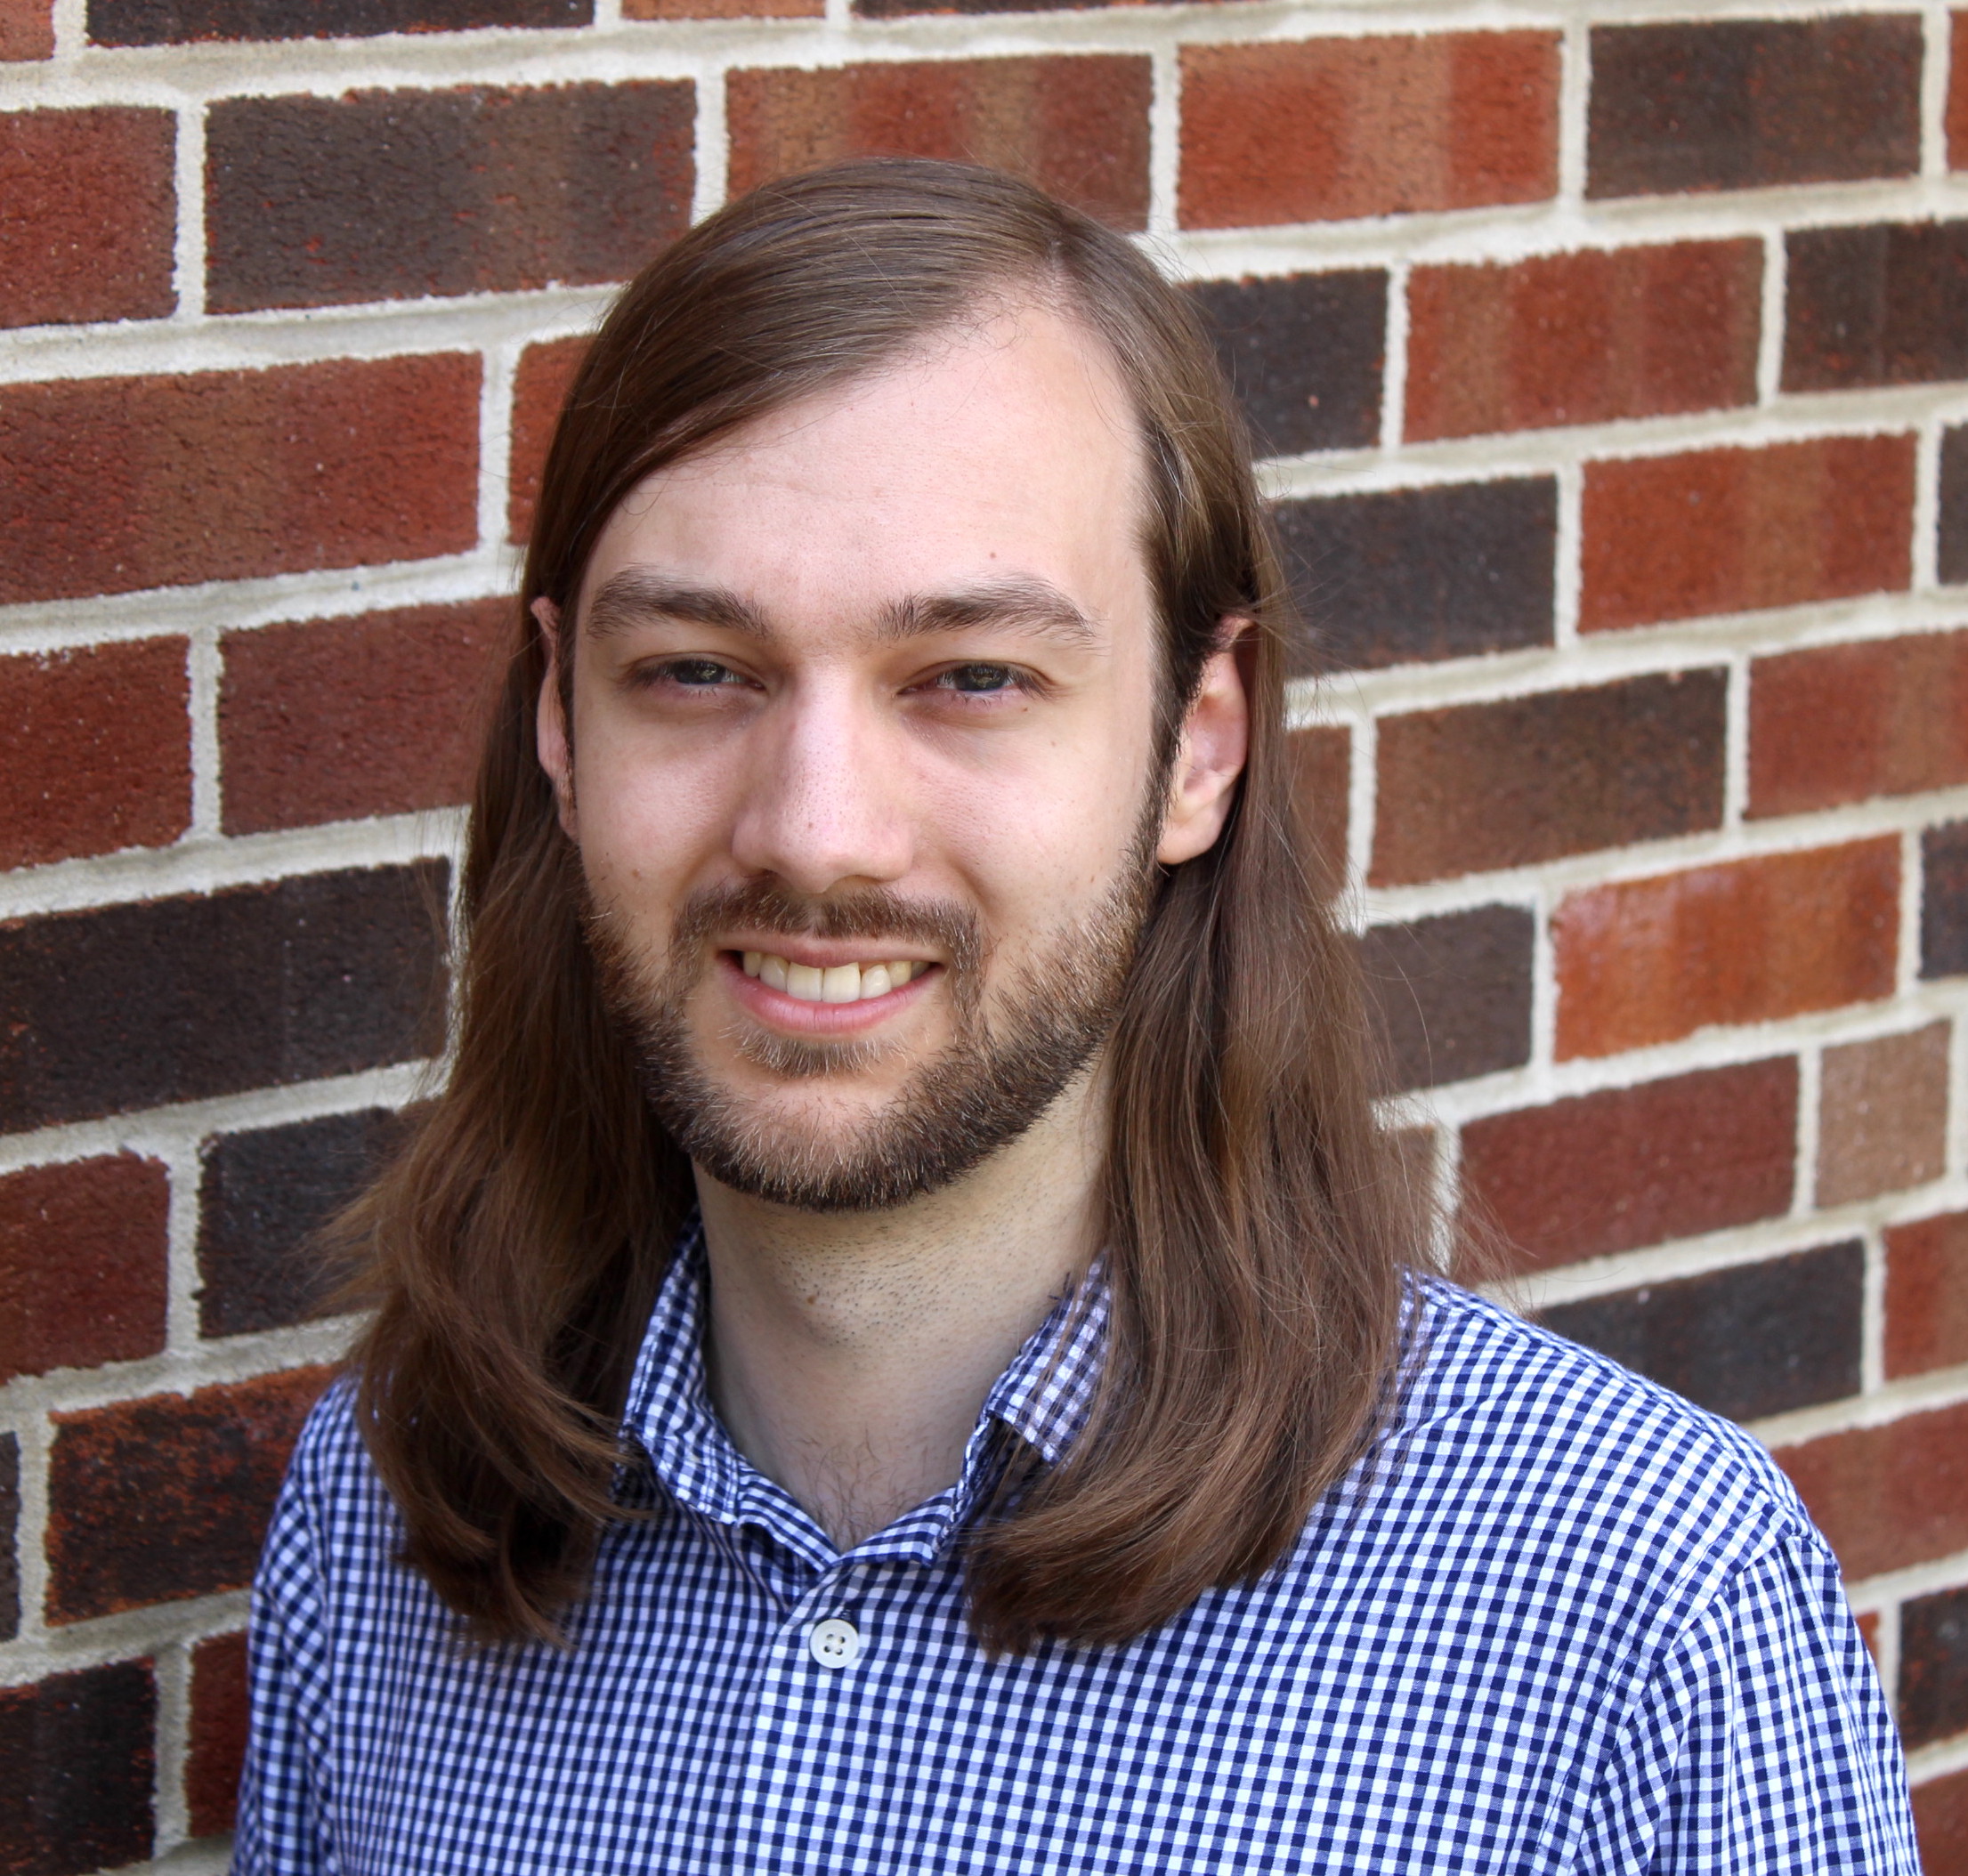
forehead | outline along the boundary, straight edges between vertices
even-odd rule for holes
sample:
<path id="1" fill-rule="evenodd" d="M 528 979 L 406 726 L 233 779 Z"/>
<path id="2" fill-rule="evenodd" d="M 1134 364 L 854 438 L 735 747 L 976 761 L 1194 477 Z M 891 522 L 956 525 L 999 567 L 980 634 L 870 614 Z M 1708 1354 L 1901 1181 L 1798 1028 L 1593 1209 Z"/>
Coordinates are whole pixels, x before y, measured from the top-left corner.
<path id="1" fill-rule="evenodd" d="M 582 586 L 585 596 L 626 569 L 652 568 L 673 578 L 726 587 L 761 607 L 810 616 L 877 606 L 960 583 L 1030 578 L 1058 586 L 1096 618 L 1143 604 L 1148 583 L 1141 541 L 1144 454 L 1127 390 L 1104 342 L 1075 318 L 1041 303 L 997 308 L 937 335 L 889 367 L 771 414 L 648 478 L 621 503 L 600 536 Z"/>

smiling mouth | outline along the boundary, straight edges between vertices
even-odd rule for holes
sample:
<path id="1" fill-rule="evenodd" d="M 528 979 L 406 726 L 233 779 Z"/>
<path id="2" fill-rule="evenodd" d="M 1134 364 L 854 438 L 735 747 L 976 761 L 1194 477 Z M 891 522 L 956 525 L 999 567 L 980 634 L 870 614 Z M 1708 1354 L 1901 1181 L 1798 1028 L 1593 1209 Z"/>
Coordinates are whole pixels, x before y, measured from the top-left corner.
<path id="1" fill-rule="evenodd" d="M 745 951 L 741 958 L 743 973 L 799 1001 L 825 1004 L 846 1004 L 879 998 L 904 986 L 935 966 L 923 960 L 895 959 L 819 967 L 796 963 L 773 953 Z"/>

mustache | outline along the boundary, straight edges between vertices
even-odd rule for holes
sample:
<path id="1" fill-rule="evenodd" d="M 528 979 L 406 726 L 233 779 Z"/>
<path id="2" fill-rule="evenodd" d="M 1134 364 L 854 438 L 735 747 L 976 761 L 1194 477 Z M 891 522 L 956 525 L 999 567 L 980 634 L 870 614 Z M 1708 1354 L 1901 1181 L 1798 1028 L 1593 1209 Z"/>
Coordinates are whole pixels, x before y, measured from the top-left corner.
<path id="1" fill-rule="evenodd" d="M 798 894 L 770 877 L 704 887 L 691 895 L 678 910 L 671 938 L 671 956 L 679 963 L 700 953 L 710 936 L 733 926 L 778 935 L 841 940 L 903 941 L 935 947 L 946 956 L 957 976 L 973 975 L 983 961 L 984 947 L 978 919 L 968 909 L 952 902 L 911 899 L 882 887 L 863 887 L 818 897 Z"/>

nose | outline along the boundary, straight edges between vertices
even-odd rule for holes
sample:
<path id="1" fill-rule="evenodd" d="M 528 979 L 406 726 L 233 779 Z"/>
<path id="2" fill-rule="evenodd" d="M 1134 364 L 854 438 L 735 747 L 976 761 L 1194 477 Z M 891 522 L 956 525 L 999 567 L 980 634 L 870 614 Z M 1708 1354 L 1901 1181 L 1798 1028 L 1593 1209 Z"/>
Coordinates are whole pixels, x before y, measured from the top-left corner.
<path id="1" fill-rule="evenodd" d="M 814 897 L 844 886 L 891 883 L 908 873 L 916 855 L 912 805 L 898 741 L 873 699 L 840 672 L 806 678 L 777 699 L 757 723 L 733 837 L 733 857 L 748 873 L 773 875 L 791 889 Z"/>

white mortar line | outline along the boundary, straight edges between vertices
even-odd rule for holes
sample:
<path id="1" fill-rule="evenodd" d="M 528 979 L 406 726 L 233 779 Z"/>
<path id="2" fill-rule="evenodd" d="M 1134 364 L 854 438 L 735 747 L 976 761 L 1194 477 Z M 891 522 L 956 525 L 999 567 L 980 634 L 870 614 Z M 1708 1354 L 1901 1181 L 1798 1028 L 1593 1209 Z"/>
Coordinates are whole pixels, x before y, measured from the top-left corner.
<path id="1" fill-rule="evenodd" d="M 179 1356 L 194 1354 L 199 1346 L 198 1241 L 200 1219 L 203 1168 L 198 1140 L 181 1138 L 160 1153 L 170 1180 L 166 1247 L 167 1293 L 166 1353 Z"/>
<path id="2" fill-rule="evenodd" d="M 1388 457 L 1403 449 L 1409 360 L 1410 319 L 1409 294 L 1412 269 L 1405 261 L 1397 261 L 1388 270 L 1381 437 L 1381 452 Z"/>
<path id="3" fill-rule="evenodd" d="M 1883 1605 L 1876 1611 L 1875 1640 L 1876 1666 L 1882 1686 L 1890 1710 L 1897 1707 L 1900 1662 L 1900 1611 L 1898 1603 Z"/>
<path id="4" fill-rule="evenodd" d="M 1745 821 L 1749 802 L 1750 772 L 1750 659 L 1740 651 L 1728 660 L 1725 695 L 1725 724 L 1722 825 L 1727 830 L 1738 830 Z"/>
<path id="5" fill-rule="evenodd" d="M 1920 853 L 1920 833 L 1917 828 L 1908 828 L 1900 836 L 1899 876 L 1896 966 L 1896 992 L 1901 999 L 1915 996 L 1920 991 L 1922 869 Z"/>
<path id="6" fill-rule="evenodd" d="M 1180 119 L 1181 71 L 1178 48 L 1171 44 L 1158 45 L 1152 56 L 1149 117 L 1149 197 L 1146 232 L 1159 249 L 1178 230 L 1178 197 L 1180 160 Z M 1156 252 L 1157 265 L 1169 271 L 1173 253 Z"/>
<path id="7" fill-rule="evenodd" d="M 158 1648 L 152 1657 L 158 1699 L 156 1751 L 155 1851 L 161 1856 L 184 1843 L 189 1835 L 189 1814 L 184 1793 L 184 1778 L 190 1730 L 190 1667 L 188 1649 L 180 1639 Z"/>
<path id="8" fill-rule="evenodd" d="M 206 303 L 205 279 L 207 251 L 205 213 L 206 123 L 203 107 L 193 103 L 178 111 L 175 121 L 174 182 L 176 221 L 174 250 L 174 282 L 175 296 L 175 325 L 203 319 Z"/>
<path id="9" fill-rule="evenodd" d="M 1583 204 L 1588 181 L 1588 154 L 1591 84 L 1590 19 L 1583 14 L 1565 21 L 1560 45 L 1560 76 L 1559 101 L 1558 190 L 1559 201 L 1575 207 Z"/>
<path id="10" fill-rule="evenodd" d="M 1862 1393 L 1876 1393 L 1885 1385 L 1884 1363 L 1886 1255 L 1881 1233 L 1870 1229 L 1862 1234 L 1865 1261 L 1861 1317 L 1860 1386 Z"/>
<path id="11" fill-rule="evenodd" d="M 520 344 L 511 340 L 482 353 L 477 509 L 480 549 L 487 550 L 507 537 L 511 477 L 513 402 Z"/>
<path id="12" fill-rule="evenodd" d="M 1913 525 L 1910 562 L 1912 586 L 1916 591 L 1932 591 L 1939 586 L 1940 482 L 1942 423 L 1932 420 L 1922 425 L 1916 434 Z"/>
<path id="13" fill-rule="evenodd" d="M 219 716 L 222 679 L 222 661 L 217 626 L 207 623 L 190 627 L 187 650 L 190 752 L 191 776 L 191 816 L 187 839 L 218 839 L 222 827 L 222 764 Z M 0 877 L 0 896 L 4 894 L 4 879 Z"/>
<path id="14" fill-rule="evenodd" d="M 1785 333 L 1787 328 L 1787 253 L 1783 229 L 1779 225 L 1762 236 L 1763 263 L 1761 283 L 1758 347 L 1755 372 L 1758 404 L 1768 408 L 1781 399 Z"/>
<path id="15" fill-rule="evenodd" d="M 1946 125 L 1947 107 L 1951 72 L 1951 14 L 1948 5 L 1930 0 L 1922 9 L 1923 51 L 1920 106 L 1921 142 L 1921 174 L 1936 179 L 1948 174 Z"/>
<path id="16" fill-rule="evenodd" d="M 1815 1201 L 1818 1162 L 1820 1144 L 1822 1084 L 1822 1052 L 1808 1046 L 1798 1052 L 1797 1126 L 1793 1199 L 1788 1216 L 1800 1221 L 1820 1216 Z"/>
<path id="17" fill-rule="evenodd" d="M 727 118 L 728 96 L 727 76 L 723 69 L 712 68 L 701 72 L 696 84 L 693 134 L 693 193 L 690 218 L 694 224 L 724 205 L 726 194 L 730 153 Z"/>

